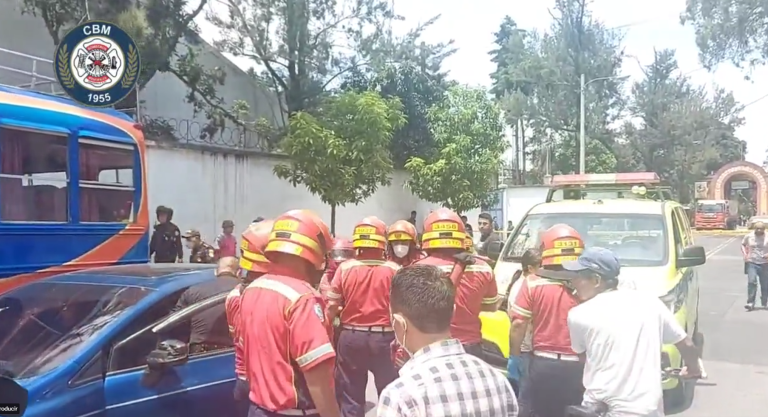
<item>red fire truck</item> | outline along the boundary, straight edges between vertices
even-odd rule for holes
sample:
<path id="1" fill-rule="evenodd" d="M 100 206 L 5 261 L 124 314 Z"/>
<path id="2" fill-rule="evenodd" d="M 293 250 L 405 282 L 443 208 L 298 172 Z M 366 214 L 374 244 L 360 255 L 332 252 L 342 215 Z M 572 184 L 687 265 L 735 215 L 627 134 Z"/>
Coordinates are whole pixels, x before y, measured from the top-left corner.
<path id="1" fill-rule="evenodd" d="M 695 227 L 700 230 L 705 229 L 732 229 L 736 227 L 736 220 L 731 212 L 731 202 L 727 200 L 698 200 L 696 204 L 695 221 Z"/>

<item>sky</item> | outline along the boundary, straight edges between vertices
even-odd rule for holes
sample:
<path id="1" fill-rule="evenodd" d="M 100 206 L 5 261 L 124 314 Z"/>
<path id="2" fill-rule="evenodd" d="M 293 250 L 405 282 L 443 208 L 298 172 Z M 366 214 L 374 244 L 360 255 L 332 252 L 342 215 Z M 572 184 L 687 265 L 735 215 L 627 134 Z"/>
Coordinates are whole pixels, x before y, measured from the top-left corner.
<path id="1" fill-rule="evenodd" d="M 752 74 L 752 81 L 745 80 L 744 73 L 729 64 L 722 64 L 713 72 L 706 71 L 699 63 L 693 28 L 680 25 L 679 16 L 685 6 L 685 0 L 593 0 L 590 7 L 594 16 L 610 27 L 623 29 L 625 54 L 637 58 L 624 61 L 623 74 L 630 77 L 628 82 L 642 78 L 641 66 L 652 62 L 655 49 L 673 49 L 677 51 L 677 57 L 681 72 L 690 76 L 694 83 L 710 87 L 717 85 L 732 91 L 739 102 L 747 106 L 742 114 L 746 121 L 736 135 L 747 142 L 747 160 L 762 165 L 768 146 L 762 124 L 768 114 L 768 68 L 757 69 Z M 517 0 L 423 0 L 413 1 L 393 0 L 397 13 L 405 17 L 405 21 L 396 23 L 393 27 L 396 33 L 403 34 L 410 28 L 438 14 L 442 17 L 424 36 L 425 41 L 436 42 L 454 38 L 458 52 L 446 60 L 444 66 L 454 80 L 467 84 L 487 87 L 491 84 L 489 74 L 495 69 L 488 54 L 493 47 L 493 35 L 505 15 L 510 15 L 522 29 L 548 30 L 551 20 L 549 11 L 554 5 L 554 0 L 525 1 Z M 209 25 L 202 24 L 204 39 L 213 35 Z"/>

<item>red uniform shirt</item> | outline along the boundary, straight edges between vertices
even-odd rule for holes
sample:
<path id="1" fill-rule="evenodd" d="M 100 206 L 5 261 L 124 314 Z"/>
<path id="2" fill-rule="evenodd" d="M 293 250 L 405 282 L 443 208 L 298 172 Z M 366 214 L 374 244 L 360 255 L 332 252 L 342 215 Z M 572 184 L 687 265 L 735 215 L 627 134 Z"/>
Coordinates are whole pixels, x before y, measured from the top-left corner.
<path id="1" fill-rule="evenodd" d="M 392 278 L 400 267 L 391 261 L 377 260 L 350 260 L 342 263 L 337 270 L 331 284 L 331 289 L 326 296 L 343 307 L 340 317 L 341 325 L 347 325 L 364 327 L 379 326 L 391 327 L 389 297 Z"/>
<path id="2" fill-rule="evenodd" d="M 331 342 L 331 324 L 325 314 L 325 306 L 319 293 L 307 283 L 279 265 L 270 265 L 270 273 L 262 276 L 248 286 L 241 297 L 241 331 L 245 356 L 246 373 L 250 388 L 249 399 L 256 405 L 269 411 L 302 410 L 314 410 L 315 406 L 310 396 L 303 373 L 324 362 L 336 358 Z"/>
<path id="3" fill-rule="evenodd" d="M 479 316 L 483 304 L 495 304 L 499 298 L 496 284 L 491 267 L 487 263 L 476 259 L 476 263 L 465 267 L 463 276 L 456 290 L 454 315 L 451 324 L 451 336 L 464 344 L 482 343 L 481 322 Z M 449 275 L 457 262 L 451 258 L 445 258 L 433 255 L 425 258 L 415 263 L 438 266 Z"/>
<path id="4" fill-rule="evenodd" d="M 247 379 L 246 374 L 244 360 L 242 339 L 239 330 L 240 318 L 241 294 L 243 286 L 238 284 L 228 295 L 225 302 L 225 309 L 230 333 L 233 338 L 235 354 L 235 371 L 238 378 Z"/>
<path id="5" fill-rule="evenodd" d="M 527 280 L 520 290 L 514 302 L 509 308 L 512 318 L 532 320 L 532 347 L 534 351 L 562 354 L 575 355 L 571 347 L 570 335 L 567 323 L 567 318 L 569 310 L 577 305 L 577 301 L 571 293 L 562 283 L 542 278 Z"/>

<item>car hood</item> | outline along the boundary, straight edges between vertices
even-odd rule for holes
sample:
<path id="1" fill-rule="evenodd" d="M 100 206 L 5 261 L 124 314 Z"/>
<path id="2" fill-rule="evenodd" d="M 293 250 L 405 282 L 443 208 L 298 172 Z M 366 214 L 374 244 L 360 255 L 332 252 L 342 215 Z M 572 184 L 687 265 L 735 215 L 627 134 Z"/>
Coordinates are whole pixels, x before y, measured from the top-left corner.
<path id="1" fill-rule="evenodd" d="M 619 288 L 636 290 L 648 292 L 659 297 L 666 295 L 674 287 L 676 283 L 669 279 L 669 268 L 664 266 L 659 267 L 622 267 L 619 278 Z"/>

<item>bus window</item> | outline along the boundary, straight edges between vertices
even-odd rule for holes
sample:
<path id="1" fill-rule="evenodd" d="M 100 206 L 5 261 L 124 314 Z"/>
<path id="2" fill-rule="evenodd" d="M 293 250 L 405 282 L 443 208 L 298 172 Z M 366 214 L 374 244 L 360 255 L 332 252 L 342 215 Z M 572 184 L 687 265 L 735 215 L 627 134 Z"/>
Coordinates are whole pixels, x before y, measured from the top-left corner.
<path id="1" fill-rule="evenodd" d="M 133 146 L 112 143 L 98 140 L 80 138 L 79 143 L 80 205 L 80 222 L 112 223 L 117 222 L 129 223 L 133 221 L 134 188 L 133 183 L 134 156 L 135 151 Z"/>
<path id="2" fill-rule="evenodd" d="M 11 222 L 68 222 L 67 137 L 56 133 L 22 130 L 3 127 L 0 130 L 0 199 L 2 206 L 0 213 L 0 221 Z"/>

